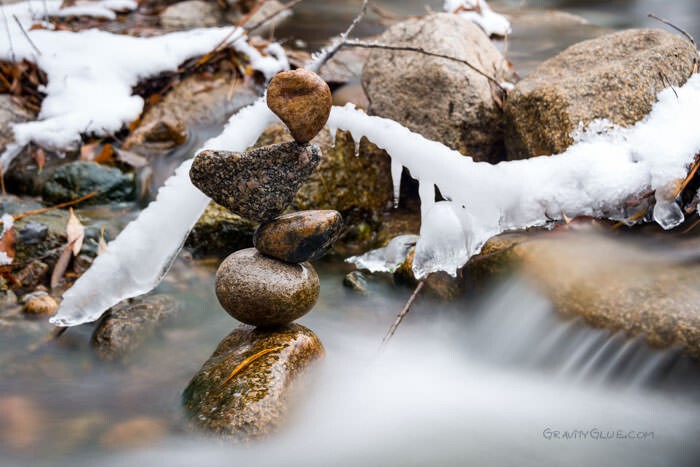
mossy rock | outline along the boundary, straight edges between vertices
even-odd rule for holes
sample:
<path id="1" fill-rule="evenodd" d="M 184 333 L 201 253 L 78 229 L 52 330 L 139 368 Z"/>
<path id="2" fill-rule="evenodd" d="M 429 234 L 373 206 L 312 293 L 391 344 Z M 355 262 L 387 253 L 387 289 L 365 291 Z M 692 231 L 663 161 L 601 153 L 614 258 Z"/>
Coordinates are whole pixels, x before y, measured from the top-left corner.
<path id="1" fill-rule="evenodd" d="M 122 173 L 119 169 L 98 164 L 93 162 L 75 161 L 59 167 L 44 185 L 41 195 L 46 203 L 55 204 L 76 200 L 95 191 L 99 193 L 85 202 L 88 204 L 97 204 L 130 201 L 135 199 L 135 184 L 133 175 Z"/>
<path id="2" fill-rule="evenodd" d="M 209 256 L 226 256 L 235 251 L 253 246 L 253 237 L 257 224 L 244 219 L 212 201 L 193 228 L 186 241 L 185 245 L 196 257 Z"/>

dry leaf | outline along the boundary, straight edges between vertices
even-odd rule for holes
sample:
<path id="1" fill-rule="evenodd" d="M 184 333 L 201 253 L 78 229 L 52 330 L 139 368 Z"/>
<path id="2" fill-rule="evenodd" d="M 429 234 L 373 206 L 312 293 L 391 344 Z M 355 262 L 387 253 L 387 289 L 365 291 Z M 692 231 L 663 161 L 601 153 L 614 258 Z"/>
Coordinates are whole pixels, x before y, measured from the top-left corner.
<path id="1" fill-rule="evenodd" d="M 42 148 L 37 146 L 34 151 L 33 154 L 34 159 L 37 165 L 38 170 L 39 174 L 42 170 L 45 164 L 46 160 L 46 156 L 45 152 Z"/>
<path id="2" fill-rule="evenodd" d="M 102 227 L 100 231 L 100 237 L 98 243 L 97 254 L 98 256 L 106 252 L 107 250 L 107 244 L 104 237 L 104 227 Z"/>
<path id="3" fill-rule="evenodd" d="M 100 152 L 94 159 L 95 162 L 99 163 L 114 162 L 114 152 L 113 148 L 111 144 L 105 144 Z"/>
<path id="4" fill-rule="evenodd" d="M 15 249 L 16 233 L 15 228 L 11 227 L 8 229 L 4 230 L 4 232 L 0 238 L 0 265 L 10 264 L 15 256 Z"/>
<path id="5" fill-rule="evenodd" d="M 93 161 L 98 153 L 99 155 L 98 149 L 100 145 L 99 143 L 89 143 L 91 144 L 86 144 L 81 147 L 80 154 L 80 160 L 85 161 Z"/>
<path id="6" fill-rule="evenodd" d="M 134 168 L 140 168 L 146 166 L 148 162 L 146 158 L 140 155 L 133 152 L 122 149 L 115 149 L 116 156 L 116 160 L 129 165 Z"/>
<path id="7" fill-rule="evenodd" d="M 71 207 L 70 211 L 70 215 L 66 230 L 68 243 L 72 245 L 72 250 L 74 255 L 77 256 L 81 249 L 83 243 L 84 235 L 84 228 L 83 226 L 75 215 L 73 210 Z"/>

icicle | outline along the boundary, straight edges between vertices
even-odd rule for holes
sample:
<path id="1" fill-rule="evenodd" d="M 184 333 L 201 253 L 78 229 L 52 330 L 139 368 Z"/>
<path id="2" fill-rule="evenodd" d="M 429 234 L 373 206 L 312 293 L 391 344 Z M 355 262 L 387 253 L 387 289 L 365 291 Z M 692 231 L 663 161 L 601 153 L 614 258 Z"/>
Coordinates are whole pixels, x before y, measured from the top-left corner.
<path id="1" fill-rule="evenodd" d="M 394 208 L 398 208 L 399 204 L 401 185 L 401 179 L 403 168 L 401 162 L 397 159 L 391 158 L 391 174 L 392 178 L 393 186 Z"/>
<path id="2" fill-rule="evenodd" d="M 361 139 L 361 137 L 357 136 L 358 137 L 353 136 L 354 144 L 354 151 L 355 157 L 359 157 L 360 153 Z"/>
<path id="3" fill-rule="evenodd" d="M 428 180 L 419 180 L 419 196 L 421 204 L 421 218 L 424 219 L 435 203 L 435 184 Z"/>
<path id="4" fill-rule="evenodd" d="M 50 322 L 59 326 L 72 326 L 96 320 L 110 307 L 125 299 L 146 293 L 158 284 L 171 265 L 190 231 L 208 204 L 209 198 L 192 185 L 189 178 L 189 169 L 193 160 L 184 161 L 159 191 L 157 198 L 109 244 L 106 252 L 97 257 L 91 267 L 64 295 L 60 308 Z M 253 144 L 268 125 L 277 119 L 267 107 L 263 99 L 259 99 L 256 103 L 242 110 L 232 117 L 222 134 L 206 142 L 203 148 L 223 148 L 234 151 L 241 151 Z"/>
<path id="5" fill-rule="evenodd" d="M 335 147 L 336 143 L 336 139 L 337 129 L 336 127 L 328 126 L 328 129 L 330 138 L 330 142 L 332 147 Z"/>

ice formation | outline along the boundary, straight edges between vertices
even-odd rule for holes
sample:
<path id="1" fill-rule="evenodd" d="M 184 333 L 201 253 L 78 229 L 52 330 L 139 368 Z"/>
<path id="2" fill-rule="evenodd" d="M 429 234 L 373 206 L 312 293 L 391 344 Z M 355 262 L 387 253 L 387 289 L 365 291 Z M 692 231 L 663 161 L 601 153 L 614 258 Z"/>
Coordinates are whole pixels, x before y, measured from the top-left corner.
<path id="1" fill-rule="evenodd" d="M 507 18 L 500 14 L 494 12 L 485 0 L 445 0 L 443 9 L 447 12 L 455 13 L 462 17 L 471 21 L 478 25 L 489 35 L 506 36 L 511 33 L 511 25 Z"/>
<path id="2" fill-rule="evenodd" d="M 30 142 L 35 142 L 45 147 L 59 149 L 67 148 L 79 142 L 81 134 L 110 135 L 140 116 L 144 103 L 141 97 L 132 94 L 132 87 L 141 80 L 166 71 L 174 71 L 185 60 L 207 53 L 231 32 L 231 28 L 211 28 L 177 32 L 149 38 L 143 38 L 114 34 L 94 29 L 78 32 L 43 30 L 27 31 L 34 45 L 29 42 L 14 21 L 0 24 L 0 38 L 8 34 L 12 41 L 0 40 L 0 59 L 9 61 L 26 59 L 35 63 L 47 74 L 48 84 L 41 90 L 47 94 L 43 101 L 38 121 L 17 124 L 13 128 L 15 142 L 9 145 L 0 158 L 0 162 L 5 169 L 23 146 Z M 231 35 L 229 44 L 248 57 L 252 68 L 262 72 L 268 79 L 289 66 L 283 51 L 277 44 L 272 44 L 264 55 L 249 44 L 244 31 L 240 28 Z M 14 14 L 12 8 L 23 8 L 25 22 L 32 23 L 25 11 L 30 2 L 2 8 L 6 15 Z M 125 1 L 108 0 L 103 5 L 113 7 L 130 3 Z M 33 2 L 36 15 L 42 14 L 41 2 Z M 89 6 L 98 12 L 111 10 L 100 5 Z M 83 12 L 88 6 L 78 6 Z"/>
<path id="3" fill-rule="evenodd" d="M 552 221 L 583 215 L 621 219 L 629 217 L 624 201 L 651 190 L 656 190 L 657 202 L 653 217 L 667 229 L 677 222 L 679 209 L 668 196 L 669 188 L 686 175 L 689 166 L 700 151 L 700 136 L 695 123 L 700 120 L 700 75 L 694 75 L 682 88 L 662 90 L 652 111 L 644 120 L 629 129 L 596 124 L 594 130 L 577 135 L 578 141 L 563 154 L 497 164 L 479 163 L 437 142 L 429 140 L 391 120 L 370 116 L 351 106 L 333 107 L 328 123 L 329 127 L 350 131 L 355 140 L 366 137 L 386 152 L 420 182 L 422 221 L 413 268 L 418 278 L 435 271 L 444 271 L 453 274 L 493 236 L 505 231 L 544 225 Z M 67 293 L 53 324 L 73 325 L 97 319 L 105 309 L 123 299 L 146 292 L 156 285 L 208 200 L 189 183 L 187 161 L 160 192 L 158 198 L 111 244 L 108 249 Z M 241 150 L 250 145 L 274 118 L 262 100 L 233 117 L 223 133 L 205 144 L 205 148 Z M 383 261 L 387 269 L 395 268 L 397 262 L 385 255 L 370 258 L 379 270 Z M 448 201 L 435 202 L 435 185 Z M 104 277 L 111 277 L 109 289 L 103 287 Z M 154 240 L 154 232 L 169 232 Z"/>

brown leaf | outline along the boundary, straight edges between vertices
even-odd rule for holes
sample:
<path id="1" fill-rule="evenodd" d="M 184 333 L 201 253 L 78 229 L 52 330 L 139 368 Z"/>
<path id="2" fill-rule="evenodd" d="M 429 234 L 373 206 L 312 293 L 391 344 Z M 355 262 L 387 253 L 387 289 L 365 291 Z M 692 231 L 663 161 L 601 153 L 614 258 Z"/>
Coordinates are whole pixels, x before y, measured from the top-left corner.
<path id="1" fill-rule="evenodd" d="M 146 166 L 148 162 L 146 158 L 140 155 L 133 152 L 122 149 L 115 149 L 116 155 L 116 160 L 129 165 L 134 168 L 140 168 Z"/>
<path id="2" fill-rule="evenodd" d="M 84 237 L 84 228 L 83 226 L 75 215 L 73 209 L 71 208 L 69 209 L 70 215 L 69 220 L 67 224 L 66 230 L 68 243 L 73 246 L 73 253 L 76 257 L 78 255 L 82 246 Z"/>
<path id="3" fill-rule="evenodd" d="M 51 289 L 56 288 L 66 271 L 70 262 L 74 246 L 74 242 L 69 242 L 64 248 L 55 266 L 51 276 L 50 285 Z"/>
<path id="4" fill-rule="evenodd" d="M 33 156 L 36 163 L 37 164 L 38 172 L 41 173 L 46 161 L 46 156 L 45 152 L 42 148 L 37 146 L 33 152 Z"/>
<path id="5" fill-rule="evenodd" d="M 94 161 L 100 163 L 113 162 L 115 158 L 114 157 L 114 152 L 113 148 L 111 144 L 105 144 L 103 148 L 95 158 Z"/>
<path id="6" fill-rule="evenodd" d="M 81 147 L 80 154 L 80 160 L 85 161 L 94 161 L 96 156 L 99 154 L 99 150 L 100 144 L 98 143 L 88 143 L 90 144 L 85 144 Z"/>

